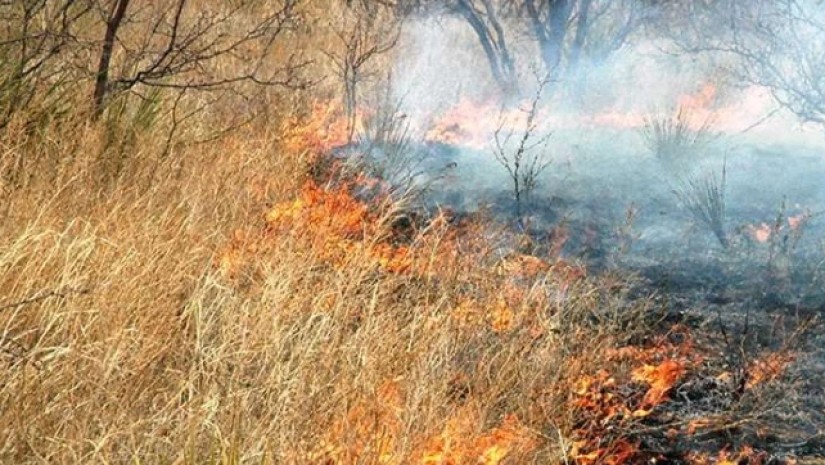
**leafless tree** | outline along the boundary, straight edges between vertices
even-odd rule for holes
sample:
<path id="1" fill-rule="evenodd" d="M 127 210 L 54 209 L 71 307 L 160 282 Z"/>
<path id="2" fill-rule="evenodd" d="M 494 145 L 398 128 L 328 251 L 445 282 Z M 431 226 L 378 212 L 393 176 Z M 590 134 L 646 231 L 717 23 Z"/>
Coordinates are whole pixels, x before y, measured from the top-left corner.
<path id="1" fill-rule="evenodd" d="M 576 69 L 584 55 L 599 62 L 623 46 L 632 32 L 638 28 L 646 10 L 640 2 L 632 1 L 576 0 L 522 0 L 521 10 L 526 14 L 542 54 L 542 59 L 547 70 L 554 77 L 559 77 L 563 69 Z"/>
<path id="2" fill-rule="evenodd" d="M 602 61 L 625 44 L 633 32 L 638 30 L 651 8 L 643 2 L 631 0 L 451 0 L 438 2 L 423 0 L 401 0 L 398 4 L 406 6 L 405 12 L 438 11 L 463 17 L 473 30 L 486 57 L 493 77 L 503 90 L 511 94 L 517 93 L 518 86 L 516 57 L 511 45 L 514 37 L 524 31 L 535 41 L 545 68 L 554 80 L 574 71 L 584 58 L 596 61 Z"/>
<path id="3" fill-rule="evenodd" d="M 493 0 L 457 0 L 454 8 L 471 26 L 485 54 L 493 77 L 506 94 L 512 94 L 516 92 L 517 86 L 516 70 L 514 60 L 509 50 L 507 40 L 498 9 L 493 5 Z"/>
<path id="4" fill-rule="evenodd" d="M 546 150 L 550 134 L 539 134 L 537 121 L 539 106 L 543 93 L 550 82 L 549 74 L 537 79 L 538 83 L 535 93 L 527 109 L 519 109 L 525 113 L 524 123 L 518 128 L 514 126 L 517 122 L 509 121 L 503 113 L 499 126 L 494 135 L 495 145 L 494 155 L 496 160 L 506 171 L 512 185 L 512 191 L 515 202 L 517 219 L 521 217 L 533 191 L 536 187 L 540 176 L 551 162 Z"/>
<path id="5" fill-rule="evenodd" d="M 463 18 L 473 31 L 485 55 L 492 77 L 505 95 L 512 96 L 517 95 L 518 83 L 515 55 L 510 50 L 510 39 L 505 21 L 516 16 L 511 0 L 399 0 L 396 4 L 396 11 L 401 15 L 450 15 Z"/>
<path id="6" fill-rule="evenodd" d="M 79 45 L 78 33 L 80 21 L 92 14 L 93 4 L 91 0 L 29 1 L 9 0 L 0 2 L 0 128 L 5 127 L 18 110 L 29 107 L 33 100 L 39 97 L 51 102 L 58 102 L 62 97 L 61 91 L 65 85 L 73 82 L 78 77 L 66 71 L 60 61 L 69 49 Z M 47 103 L 45 112 L 54 109 Z"/>
<path id="7" fill-rule="evenodd" d="M 402 25 L 395 20 L 389 7 L 383 5 L 348 1 L 345 9 L 341 27 L 334 31 L 340 41 L 338 49 L 325 52 L 335 66 L 344 86 L 344 106 L 346 113 L 348 126 L 348 142 L 352 142 L 355 134 L 358 106 L 359 85 L 373 76 L 368 67 L 375 59 L 393 49 L 399 40 Z"/>
<path id="8" fill-rule="evenodd" d="M 761 86 L 768 89 L 779 104 L 794 113 L 803 121 L 825 125 L 825 10 L 821 1 L 813 0 L 758 0 L 751 2 L 739 2 L 735 0 L 716 0 L 690 10 L 690 21 L 682 21 L 684 28 L 673 30 L 674 40 L 687 51 L 695 53 L 709 53 L 732 58 L 736 63 L 732 68 L 736 77 L 746 84 Z"/>
<path id="9" fill-rule="evenodd" d="M 105 32 L 100 45 L 99 58 L 94 73 L 93 107 L 94 115 L 99 116 L 105 108 L 107 99 L 114 95 L 142 86 L 147 87 L 204 90 L 213 90 L 244 82 L 262 86 L 277 86 L 294 87 L 303 85 L 297 73 L 303 64 L 292 54 L 283 65 L 271 70 L 268 59 L 277 42 L 292 29 L 296 21 L 298 0 L 283 0 L 276 2 L 261 2 L 253 0 L 226 2 L 223 7 L 216 10 L 198 8 L 187 0 L 146 4 L 129 0 L 109 0 L 98 4 L 104 13 Z M 120 53 L 119 73 L 112 73 L 112 59 Z M 222 70 L 216 65 L 220 61 Z"/>
<path id="10" fill-rule="evenodd" d="M 220 3 L 217 8 L 203 8 L 188 0 L 174 0 L 159 2 L 141 2 L 128 0 L 0 0 L 0 125 L 5 125 L 15 111 L 28 105 L 33 98 L 46 94 L 58 94 L 65 86 L 76 92 L 92 79 L 91 105 L 93 118 L 99 117 L 113 96 L 140 88 L 166 88 L 196 90 L 225 89 L 236 84 L 251 83 L 255 85 L 295 87 L 303 84 L 298 72 L 304 63 L 295 53 L 285 59 L 271 60 L 271 55 L 299 21 L 298 5 L 301 0 L 241 0 Z"/>

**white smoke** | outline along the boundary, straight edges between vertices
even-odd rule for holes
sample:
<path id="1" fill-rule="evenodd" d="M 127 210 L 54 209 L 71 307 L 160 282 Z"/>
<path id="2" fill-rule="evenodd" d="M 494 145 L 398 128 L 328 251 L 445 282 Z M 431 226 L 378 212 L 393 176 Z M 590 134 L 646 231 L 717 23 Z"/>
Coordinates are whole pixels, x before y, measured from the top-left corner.
<path id="1" fill-rule="evenodd" d="M 739 83 L 730 71 L 732 64 L 727 57 L 679 54 L 666 38 L 637 37 L 601 62 L 583 62 L 574 73 L 551 85 L 550 97 L 542 101 L 539 127 L 551 134 L 547 150 L 554 163 L 537 185 L 538 215 L 551 210 L 575 217 L 593 216 L 606 223 L 620 222 L 627 206 L 634 204 L 641 209 L 639 223 L 645 241 L 669 243 L 681 235 L 688 220 L 680 215 L 672 192 L 673 182 L 645 145 L 639 130 L 645 116 L 654 112 L 671 112 L 681 105 L 691 106 L 699 118 L 707 118 L 720 137 L 707 149 L 708 155 L 692 164 L 695 171 L 718 170 L 726 158 L 732 229 L 743 223 L 770 220 L 784 197 L 794 208 L 820 210 L 825 202 L 825 131 L 821 126 L 805 125 L 795 115 L 781 108 L 768 90 Z M 410 121 L 424 132 L 454 107 L 468 101 L 479 104 L 477 113 L 466 114 L 461 122 L 468 130 L 485 129 L 491 142 L 502 98 L 474 33 L 464 19 L 445 17 L 410 20 L 405 24 L 393 71 L 393 89 Z M 507 174 L 493 156 L 493 143 L 483 147 L 457 142 L 426 165 L 442 181 L 433 188 L 431 202 L 471 210 L 482 204 L 499 204 L 504 211 L 512 207 Z M 533 94 L 531 69 L 541 69 L 539 55 L 528 38 L 516 35 L 510 45 L 519 66 L 522 94 L 528 97 Z M 572 199 L 569 208 L 553 199 Z M 447 176 L 442 176 L 444 166 L 454 166 Z"/>

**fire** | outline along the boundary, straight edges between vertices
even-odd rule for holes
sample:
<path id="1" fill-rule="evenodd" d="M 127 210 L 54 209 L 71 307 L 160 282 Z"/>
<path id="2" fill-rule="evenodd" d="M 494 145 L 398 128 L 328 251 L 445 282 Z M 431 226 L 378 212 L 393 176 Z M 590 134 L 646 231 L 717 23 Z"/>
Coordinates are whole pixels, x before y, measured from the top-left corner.
<path id="1" fill-rule="evenodd" d="M 343 237 L 355 237 L 361 233 L 369 218 L 366 205 L 352 197 L 345 189 L 341 188 L 330 191 L 321 188 L 311 181 L 307 181 L 296 199 L 276 205 L 265 216 L 265 221 L 272 228 L 280 228 L 284 227 L 306 229 L 313 228 L 320 232 L 332 234 Z"/>
<path id="2" fill-rule="evenodd" d="M 535 448 L 536 442 L 531 431 L 521 423 L 515 415 L 509 414 L 504 417 L 501 425 L 481 436 L 476 440 L 473 448 L 476 452 L 478 458 L 477 463 L 485 465 L 497 465 L 514 450 L 518 449 L 522 452 Z"/>
<path id="3" fill-rule="evenodd" d="M 690 94 L 681 95 L 678 99 L 678 105 L 683 108 L 692 112 L 708 112 L 717 100 L 718 96 L 716 86 L 711 83 L 706 83 L 701 86 L 697 92 Z"/>
<path id="4" fill-rule="evenodd" d="M 448 421 L 441 434 L 429 440 L 420 456 L 420 460 L 413 462 L 423 465 L 499 465 L 506 458 L 512 455 L 527 453 L 536 448 L 538 443 L 536 435 L 513 414 L 505 415 L 500 425 L 479 435 L 473 432 L 478 421 L 476 415 L 465 409 L 460 411 Z"/>
<path id="5" fill-rule="evenodd" d="M 750 224 L 745 226 L 745 232 L 753 240 L 758 243 L 764 244 L 769 242 L 775 236 L 788 231 L 793 234 L 800 234 L 810 219 L 812 214 L 808 211 L 794 215 L 787 216 L 787 227 L 784 223 L 779 223 L 772 225 L 763 222 L 758 224 Z"/>
<path id="6" fill-rule="evenodd" d="M 314 103 L 308 115 L 303 117 L 293 117 L 286 120 L 280 129 L 283 149 L 290 153 L 298 155 L 308 155 L 313 159 L 326 154 L 332 149 L 347 144 L 348 132 L 346 119 L 339 107 L 329 102 L 319 102 Z"/>
<path id="7" fill-rule="evenodd" d="M 503 298 L 499 298 L 497 303 L 491 313 L 491 326 L 495 331 L 500 332 L 507 331 L 513 327 L 514 312 Z"/>
<path id="8" fill-rule="evenodd" d="M 531 102 L 526 100 L 516 105 L 505 107 L 493 100 L 483 101 L 477 101 L 465 99 L 448 110 L 435 121 L 425 134 L 425 142 L 467 147 L 477 150 L 487 149 L 493 147 L 495 143 L 496 133 L 500 132 L 502 140 L 511 130 L 518 134 L 526 128 L 528 115 Z M 533 124 L 537 127 L 532 129 L 538 134 L 547 133 L 560 121 L 545 110 L 539 113 Z"/>
<path id="9" fill-rule="evenodd" d="M 799 231 L 804 228 L 807 223 L 811 217 L 811 212 L 804 212 L 796 215 L 792 215 L 787 218 L 788 225 L 791 230 L 795 232 Z"/>
<path id="10" fill-rule="evenodd" d="M 258 247 L 254 240 L 249 237 L 243 230 L 235 230 L 228 244 L 219 251 L 215 260 L 215 264 L 222 276 L 227 277 L 237 277 L 246 264 L 246 257 L 258 253 Z"/>
<path id="11" fill-rule="evenodd" d="M 549 337 L 541 319 L 564 307 L 567 295 L 590 283 L 585 269 L 564 261 L 513 254 L 501 260 L 487 238 L 492 233 L 481 220 L 441 212 L 403 239 L 395 235 L 380 207 L 357 192 L 377 192 L 371 199 L 384 199 L 380 181 L 359 176 L 333 184 L 307 180 L 297 194 L 270 207 L 263 216 L 265 227 L 258 231 L 237 230 L 216 258 L 216 266 L 224 276 L 234 276 L 267 256 L 267 250 L 284 244 L 333 269 L 366 265 L 371 273 L 386 273 L 460 284 L 439 315 L 424 315 L 439 324 L 449 320 L 458 329 L 492 338 Z M 630 432 L 662 420 L 675 389 L 687 385 L 686 379 L 702 369 L 702 357 L 687 329 L 677 326 L 669 333 L 642 345 L 630 345 L 603 352 L 598 360 L 571 357 L 570 365 L 581 368 L 555 385 L 537 387 L 538 392 L 562 393 L 564 405 L 574 419 L 564 430 L 566 462 L 582 465 L 595 464 L 621 465 L 645 461 L 644 441 Z M 478 412 L 482 411 L 468 386 L 465 402 L 446 414 L 446 422 L 411 437 L 404 418 L 407 392 L 414 388 L 398 378 L 387 380 L 342 411 L 324 427 L 324 441 L 316 446 L 308 463 L 346 465 L 358 463 L 444 465 L 521 463 L 520 458 L 548 443 L 538 431 L 547 426 L 531 406 L 519 407 L 519 416 L 506 410 L 493 425 Z M 336 123 L 337 114 L 321 104 L 305 121 L 295 123 L 283 144 L 293 151 L 319 157 L 346 141 L 345 127 Z M 444 118 L 430 135 L 436 140 L 467 144 L 489 143 L 490 115 L 498 118 L 488 103 L 486 113 L 467 102 Z M 768 354 L 748 365 L 747 389 L 775 380 L 793 359 L 791 355 Z M 761 455 L 745 447 L 736 453 L 687 457 L 691 463 L 757 463 Z M 667 437 L 692 436 L 699 429 L 714 425 L 709 418 L 695 418 L 683 427 L 671 428 Z M 680 104 L 707 107 L 715 96 L 715 90 L 709 86 Z M 788 229 L 802 228 L 807 216 L 789 216 Z M 335 296 L 318 296 L 319 306 L 330 309 L 335 306 Z M 560 249 L 567 232 L 558 231 L 559 245 L 550 244 L 550 249 Z M 452 384 L 470 384 L 462 370 Z M 477 126 L 462 123 L 476 116 Z"/>
<path id="12" fill-rule="evenodd" d="M 354 252 L 363 251 L 372 262 L 384 269 L 396 272 L 405 272 L 410 266 L 407 247 L 395 246 L 379 241 L 363 241 L 365 237 L 379 235 L 379 219 L 369 211 L 367 205 L 362 201 L 355 199 L 347 188 L 324 189 L 308 180 L 297 199 L 276 205 L 264 217 L 269 228 L 310 243 L 312 247 L 324 259 L 342 266 Z"/>
<path id="13" fill-rule="evenodd" d="M 471 147 L 477 149 L 483 149 L 490 143 L 496 130 L 500 111 L 493 102 L 477 102 L 465 99 L 449 110 L 436 121 L 433 126 L 425 135 L 425 141 L 435 143 L 441 143 L 449 145 Z"/>
<path id="14" fill-rule="evenodd" d="M 519 105 L 505 108 L 494 100 L 482 101 L 464 99 L 437 118 L 427 131 L 424 139 L 428 142 L 467 147 L 478 150 L 491 148 L 495 141 L 495 134 L 499 130 L 505 134 L 511 130 L 520 131 L 525 127 L 528 107 L 531 102 L 525 101 Z M 642 127 L 646 121 L 644 111 L 613 108 L 607 108 L 591 113 L 553 114 L 549 104 L 542 104 L 532 130 L 537 134 L 550 134 L 554 129 L 569 128 L 605 128 L 629 130 Z M 713 108 L 717 99 L 717 89 L 713 84 L 705 83 L 696 93 L 684 94 L 676 98 L 678 107 L 689 111 L 696 118 L 689 123 L 699 125 L 714 114 Z"/>
<path id="15" fill-rule="evenodd" d="M 534 278 L 549 271 L 551 266 L 548 262 L 539 258 L 523 254 L 515 254 L 517 255 L 502 260 L 499 265 L 501 274 L 530 278 Z"/>
<path id="16" fill-rule="evenodd" d="M 617 362 L 616 367 L 628 362 L 635 367 L 627 374 L 620 371 L 599 370 L 592 374 L 582 376 L 570 387 L 573 394 L 572 404 L 580 410 L 580 414 L 584 419 L 574 433 L 575 441 L 571 456 L 578 464 L 604 463 L 619 464 L 632 463 L 639 458 L 641 452 L 633 439 L 616 433 L 631 428 L 633 424 L 651 417 L 658 406 L 670 401 L 669 393 L 687 374 L 689 366 L 698 366 L 703 358 L 695 354 L 691 337 L 683 328 L 676 326 L 671 334 L 679 342 L 672 342 L 665 337 L 658 338 L 648 347 L 631 346 L 614 349 L 605 354 L 608 360 Z M 645 385 L 645 392 L 641 393 L 634 383 Z"/>
<path id="17" fill-rule="evenodd" d="M 773 230 L 771 226 L 765 223 L 762 223 L 758 225 L 748 225 L 747 230 L 750 235 L 752 239 L 759 243 L 766 243 L 770 240 Z"/>
<path id="18" fill-rule="evenodd" d="M 638 446 L 624 440 L 619 440 L 609 448 L 603 448 L 587 453 L 581 453 L 579 448 L 586 447 L 586 441 L 578 441 L 574 443 L 571 455 L 577 465 L 588 465 L 595 464 L 618 465 L 630 463 L 633 458 L 638 454 Z"/>
<path id="19" fill-rule="evenodd" d="M 328 435 L 328 439 L 321 444 L 319 450 L 314 453 L 309 462 L 340 465 L 360 463 L 366 457 L 378 456 L 377 463 L 384 465 L 399 464 L 395 451 L 401 428 L 400 416 L 403 397 L 399 380 L 388 380 L 381 384 L 376 391 L 374 398 L 359 403 L 350 408 L 345 417 L 335 422 Z"/>
<path id="20" fill-rule="evenodd" d="M 775 352 L 777 353 L 771 353 L 763 357 L 752 362 L 748 370 L 748 378 L 746 384 L 746 388 L 751 389 L 758 385 L 775 379 L 782 375 L 790 363 L 794 361 L 795 357 L 793 353 Z"/>
<path id="21" fill-rule="evenodd" d="M 716 457 L 711 457 L 706 454 L 694 453 L 689 454 L 688 458 L 690 463 L 697 465 L 736 465 L 744 463 L 756 465 L 764 464 L 768 458 L 766 452 L 758 452 L 748 446 L 743 446 L 738 452 L 732 453 L 726 448 L 720 451 Z"/>
<path id="22" fill-rule="evenodd" d="M 697 82 L 691 90 L 675 96 L 665 102 L 659 102 L 663 107 L 681 111 L 690 116 L 685 122 L 692 130 L 709 129 L 715 133 L 737 133 L 748 130 L 772 109 L 772 101 L 769 91 L 755 86 L 737 90 L 735 94 L 727 95 L 723 89 L 713 82 Z M 496 131 L 500 129 L 505 133 L 512 128 L 518 132 L 524 127 L 526 113 L 524 109 L 529 102 L 522 102 L 516 106 L 504 107 L 495 100 L 474 100 L 465 98 L 436 118 L 433 123 L 424 128 L 425 141 L 478 150 L 489 149 L 494 145 Z M 642 108 L 638 105 L 624 106 L 619 104 L 587 111 L 556 111 L 559 102 L 541 102 L 539 114 L 534 123 L 536 134 L 549 134 L 558 129 L 593 129 L 636 130 L 643 127 L 650 110 L 649 106 Z"/>
<path id="23" fill-rule="evenodd" d="M 634 380 L 640 382 L 647 383 L 650 387 L 644 397 L 642 406 L 654 406 L 661 403 L 667 393 L 682 376 L 685 371 L 684 363 L 676 360 L 667 360 L 657 365 L 645 365 L 635 370 L 632 375 Z"/>
<path id="24" fill-rule="evenodd" d="M 221 250 L 215 263 L 223 276 L 234 277 L 246 262 L 252 262 L 274 244 L 269 238 L 274 235 L 293 238 L 294 245 L 313 252 L 322 261 L 342 267 L 355 257 L 389 272 L 402 273 L 407 272 L 412 264 L 408 247 L 401 245 L 394 245 L 384 240 L 365 239 L 382 237 L 382 226 L 380 220 L 365 202 L 355 198 L 347 186 L 325 189 L 307 180 L 296 198 L 275 204 L 263 215 L 267 230 L 256 238 L 237 233 L 226 247 Z"/>

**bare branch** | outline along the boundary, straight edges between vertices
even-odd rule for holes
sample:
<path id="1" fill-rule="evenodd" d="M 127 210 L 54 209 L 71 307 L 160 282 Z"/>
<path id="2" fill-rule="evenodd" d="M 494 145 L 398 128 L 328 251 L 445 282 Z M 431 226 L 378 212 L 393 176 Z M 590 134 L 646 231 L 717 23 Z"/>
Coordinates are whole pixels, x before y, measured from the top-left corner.
<path id="1" fill-rule="evenodd" d="M 537 88 L 528 108 L 524 110 L 525 120 L 513 148 L 511 141 L 517 133 L 516 127 L 510 126 L 505 132 L 505 126 L 513 124 L 502 111 L 499 124 L 494 134 L 495 149 L 493 154 L 496 161 L 505 169 L 512 184 L 512 192 L 516 207 L 516 215 L 519 219 L 524 212 L 525 204 L 529 202 L 530 196 L 537 185 L 539 177 L 551 163 L 551 159 L 547 155 L 545 149 L 551 134 L 537 135 L 537 119 L 539 107 L 543 93 L 551 80 L 549 74 L 542 77 L 537 75 Z"/>
<path id="2" fill-rule="evenodd" d="M 104 99 L 132 89 L 138 85 L 152 87 L 176 89 L 212 90 L 245 82 L 258 86 L 277 86 L 296 89 L 306 87 L 310 83 L 300 78 L 299 71 L 309 63 L 298 59 L 294 53 L 284 65 L 267 73 L 268 56 L 278 39 L 292 29 L 297 14 L 295 8 L 300 0 L 284 0 L 278 8 L 264 14 L 253 21 L 248 17 L 250 9 L 254 2 L 247 0 L 233 3 L 219 14 L 190 11 L 187 0 L 176 0 L 170 7 L 156 11 L 150 9 L 149 28 L 138 48 L 130 48 L 126 40 L 120 38 L 118 31 L 125 23 L 118 17 L 119 9 L 114 9 L 107 23 L 114 26 L 112 47 L 117 46 L 124 52 L 124 61 L 134 63 L 131 72 L 111 78 L 100 66 L 97 74 L 99 81 L 106 82 L 96 87 L 95 106 L 100 112 L 105 105 Z M 235 70 L 229 73 L 215 73 L 217 60 L 232 60 L 236 65 L 226 68 Z M 124 16 L 137 22 L 129 27 L 142 27 L 137 11 L 129 14 L 131 3 L 126 1 Z M 241 32 L 230 34 L 224 30 L 235 23 L 242 24 Z M 112 53 L 106 50 L 108 33 L 101 56 L 101 66 L 103 56 Z M 117 7 L 123 6 L 123 0 L 118 0 Z M 159 49 L 153 45 L 159 42 L 163 44 Z"/>

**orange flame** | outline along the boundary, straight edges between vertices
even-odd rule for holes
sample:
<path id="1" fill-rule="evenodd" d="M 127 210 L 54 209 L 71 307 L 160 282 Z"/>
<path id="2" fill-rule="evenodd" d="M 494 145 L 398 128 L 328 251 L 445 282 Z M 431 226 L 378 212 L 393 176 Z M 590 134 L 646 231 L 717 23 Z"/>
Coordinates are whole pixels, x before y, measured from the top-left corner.
<path id="1" fill-rule="evenodd" d="M 778 352 L 771 353 L 763 357 L 752 362 L 748 371 L 749 375 L 746 385 L 746 388 L 750 389 L 755 387 L 760 384 L 771 381 L 781 376 L 784 372 L 789 364 L 794 361 L 795 357 L 793 353 L 787 353 Z"/>
<path id="2" fill-rule="evenodd" d="M 646 383 L 651 386 L 645 395 L 643 401 L 643 406 L 651 407 L 660 404 L 667 393 L 682 376 L 685 372 L 685 368 L 682 362 L 674 360 L 667 360 L 657 365 L 645 365 L 635 370 L 632 376 L 635 381 Z"/>
<path id="3" fill-rule="evenodd" d="M 462 410 L 457 415 L 448 421 L 442 433 L 429 441 L 418 463 L 422 465 L 458 465 L 467 464 L 490 465 L 499 465 L 506 457 L 519 453 L 525 453 L 537 448 L 537 439 L 530 429 L 523 425 L 515 415 L 508 414 L 504 416 L 501 425 L 472 439 L 474 426 L 478 419 L 466 410 Z"/>
<path id="4" fill-rule="evenodd" d="M 308 154 L 314 158 L 327 154 L 332 149 L 346 144 L 348 137 L 347 122 L 340 108 L 330 102 L 319 102 L 314 103 L 308 115 L 301 117 L 297 116 L 287 119 L 280 128 L 283 149 L 289 153 L 297 155 Z"/>
<path id="5" fill-rule="evenodd" d="M 449 110 L 437 120 L 433 126 L 425 135 L 425 141 L 454 145 L 461 145 L 478 149 L 486 147 L 495 132 L 499 109 L 491 102 L 476 102 L 469 100 L 462 100 L 459 104 Z"/>
<path id="6" fill-rule="evenodd" d="M 716 457 L 712 457 L 706 454 L 696 453 L 692 453 L 687 456 L 689 462 L 695 465 L 737 465 L 743 463 L 758 465 L 764 464 L 768 455 L 764 452 L 758 452 L 749 446 L 743 446 L 737 453 L 731 453 L 728 449 L 724 449 L 719 452 Z"/>
<path id="7" fill-rule="evenodd" d="M 389 380 L 382 383 L 371 400 L 358 403 L 349 409 L 346 416 L 333 424 L 327 439 L 313 455 L 311 462 L 333 464 L 352 464 L 361 463 L 364 457 L 377 457 L 380 464 L 399 464 L 395 454 L 396 443 L 401 431 L 400 415 L 403 397 L 398 380 Z"/>
<path id="8" fill-rule="evenodd" d="M 530 296 L 530 285 L 541 279 L 542 289 L 554 284 L 562 294 L 587 277 L 584 269 L 561 261 L 553 263 L 527 255 L 514 255 L 487 269 L 478 265 L 491 255 L 481 221 L 457 221 L 443 211 L 414 239 L 399 246 L 376 213 L 374 206 L 354 196 L 352 186 L 322 187 L 311 181 L 305 183 L 295 198 L 275 204 L 265 215 L 266 230 L 257 236 L 239 230 L 219 254 L 216 263 L 224 275 L 236 275 L 252 257 L 265 252 L 267 241 L 291 240 L 294 246 L 312 251 L 327 263 L 344 267 L 358 260 L 385 272 L 433 275 L 452 279 L 461 270 L 473 293 L 459 294 L 451 316 L 471 325 L 486 325 L 489 330 L 510 335 L 529 327 L 530 309 L 547 309 L 545 291 L 538 298 Z M 440 434 L 411 439 L 414 461 L 398 455 L 406 432 L 402 426 L 404 390 L 398 379 L 383 382 L 372 396 L 349 407 L 330 427 L 325 442 L 321 443 L 310 462 L 340 465 L 360 463 L 374 456 L 379 464 L 418 463 L 422 465 L 503 464 L 506 460 L 517 464 L 520 455 L 537 449 L 540 437 L 514 415 L 504 415 L 498 427 L 478 428 L 484 422 L 475 409 L 465 405 L 449 418 Z M 591 368 L 587 374 L 564 383 L 571 407 L 581 414 L 581 425 L 576 425 L 571 433 L 573 448 L 569 455 L 575 463 L 619 465 L 638 462 L 640 445 L 619 432 L 653 414 L 655 407 L 668 401 L 670 392 L 700 358 L 692 349 L 692 339 L 685 333 L 678 343 L 659 338 L 649 347 L 626 347 L 605 353 L 606 362 L 625 361 Z M 346 132 L 331 107 L 317 106 L 305 121 L 295 122 L 283 143 L 292 151 L 321 156 L 345 140 Z M 458 109 L 431 133 L 435 139 L 470 144 L 488 142 L 491 128 L 487 115 L 466 103 L 467 107 Z M 749 388 L 777 377 L 791 360 L 774 354 L 758 360 L 750 366 Z M 680 104 L 707 107 L 713 99 L 715 90 L 708 88 Z M 733 463 L 743 457 L 759 457 L 751 450 L 744 449 L 736 454 L 720 453 L 715 463 Z M 801 226 L 804 218 L 790 217 L 787 224 L 793 229 Z M 688 425 L 689 434 L 704 425 L 698 420 Z M 696 463 L 709 463 L 714 459 L 695 455 Z M 327 297 L 321 306 L 334 306 L 334 297 Z M 354 181 L 368 186 L 371 181 L 362 177 Z M 476 116 L 477 126 L 465 124 Z"/>
<path id="9" fill-rule="evenodd" d="M 709 111 L 710 107 L 714 104 L 717 98 L 717 89 L 715 85 L 711 83 L 705 83 L 697 92 L 690 94 L 684 94 L 678 98 L 678 105 L 683 108 L 693 111 Z"/>

